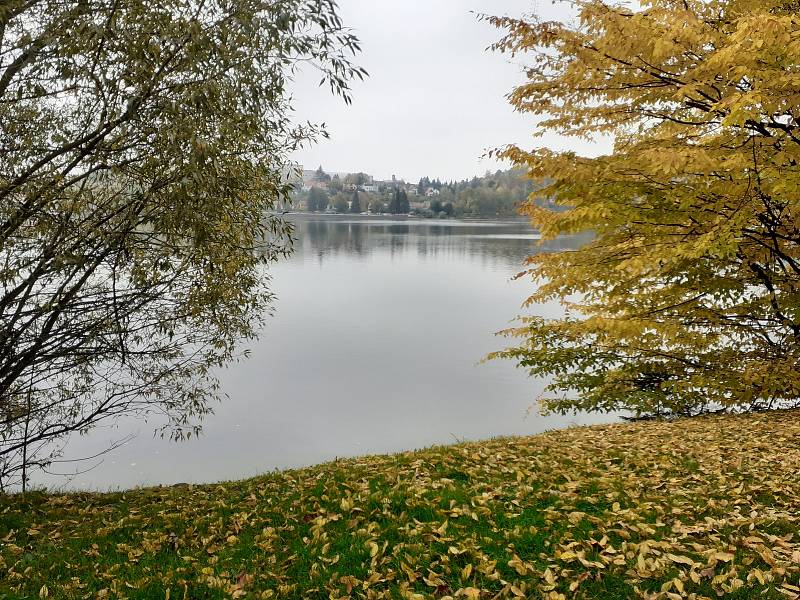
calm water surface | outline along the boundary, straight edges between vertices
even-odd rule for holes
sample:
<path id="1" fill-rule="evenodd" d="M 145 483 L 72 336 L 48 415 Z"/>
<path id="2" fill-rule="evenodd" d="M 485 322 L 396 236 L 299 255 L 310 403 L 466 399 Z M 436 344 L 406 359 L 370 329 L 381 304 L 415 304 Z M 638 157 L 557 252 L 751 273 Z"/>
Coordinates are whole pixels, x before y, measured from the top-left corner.
<path id="1" fill-rule="evenodd" d="M 501 347 L 505 341 L 492 335 L 521 313 L 521 303 L 532 291 L 530 279 L 510 280 L 521 269 L 524 257 L 539 250 L 537 238 L 526 222 L 401 220 L 335 216 L 297 216 L 297 251 L 292 258 L 270 267 L 273 288 L 278 294 L 275 310 L 248 359 L 229 368 L 221 376 L 223 391 L 229 396 L 206 421 L 201 438 L 178 444 L 153 438 L 153 425 L 128 420 L 114 427 L 103 427 L 70 442 L 65 456 L 75 458 L 92 455 L 131 433 L 134 439 L 101 460 L 85 461 L 77 466 L 90 471 L 71 477 L 39 477 L 37 483 L 58 487 L 104 489 L 182 482 L 209 482 L 246 477 L 277 469 L 307 465 L 346 456 L 392 452 L 463 440 L 536 433 L 548 429 L 612 419 L 607 416 L 539 416 L 535 400 L 543 386 L 507 362 L 478 363 L 485 354 Z M 565 239 L 546 244 L 546 249 L 575 247 L 581 240 Z M 559 305 L 538 306 L 537 314 L 559 315 Z"/>

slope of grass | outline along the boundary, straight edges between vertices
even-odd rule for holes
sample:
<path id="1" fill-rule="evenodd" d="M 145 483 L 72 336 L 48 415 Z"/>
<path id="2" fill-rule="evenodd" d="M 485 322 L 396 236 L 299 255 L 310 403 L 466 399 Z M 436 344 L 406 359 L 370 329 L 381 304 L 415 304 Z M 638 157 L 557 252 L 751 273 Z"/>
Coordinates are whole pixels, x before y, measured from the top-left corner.
<path id="1" fill-rule="evenodd" d="M 0 598 L 117 598 L 161 600 L 243 598 L 669 598 L 800 598 L 800 411 L 765 414 L 576 428 L 526 438 L 500 439 L 387 456 L 353 459 L 236 482 L 204 486 L 144 489 L 112 494 L 30 495 L 0 498 Z"/>

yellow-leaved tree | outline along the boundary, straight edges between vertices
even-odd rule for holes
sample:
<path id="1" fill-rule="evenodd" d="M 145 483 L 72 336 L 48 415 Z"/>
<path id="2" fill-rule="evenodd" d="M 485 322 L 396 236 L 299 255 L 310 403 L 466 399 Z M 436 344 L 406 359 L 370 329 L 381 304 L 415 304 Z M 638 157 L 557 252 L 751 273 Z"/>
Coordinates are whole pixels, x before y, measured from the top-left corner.
<path id="1" fill-rule="evenodd" d="M 520 325 L 504 333 L 519 340 L 516 346 L 494 355 L 512 359 L 535 375 L 552 377 L 543 408 L 551 411 L 628 409 L 638 414 L 694 414 L 715 408 L 768 408 L 800 401 L 800 24 L 800 2 L 781 0 L 649 0 L 639 4 L 583 0 L 571 3 L 579 15 L 573 24 L 526 19 L 490 18 L 507 33 L 495 48 L 527 58 L 527 81 L 509 96 L 517 110 L 539 116 L 538 132 L 556 132 L 585 139 L 613 135 L 613 152 L 590 159 L 575 153 L 507 146 L 501 154 L 551 184 L 543 191 L 566 210 L 551 212 L 528 200 L 521 209 L 545 237 L 591 230 L 594 240 L 579 250 L 531 256 L 527 272 L 541 284 L 528 303 L 557 298 L 568 304 L 567 316 L 559 319 L 524 318 Z"/>

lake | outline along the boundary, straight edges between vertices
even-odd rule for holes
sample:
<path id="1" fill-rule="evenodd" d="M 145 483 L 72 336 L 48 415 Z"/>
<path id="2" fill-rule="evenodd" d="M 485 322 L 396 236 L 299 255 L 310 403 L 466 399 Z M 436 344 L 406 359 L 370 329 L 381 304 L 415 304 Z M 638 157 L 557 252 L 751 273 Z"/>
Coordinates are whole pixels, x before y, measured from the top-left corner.
<path id="1" fill-rule="evenodd" d="M 356 455 L 393 452 L 461 441 L 511 435 L 525 435 L 565 426 L 613 420 L 604 415 L 539 416 L 535 401 L 543 386 L 507 361 L 478 362 L 489 352 L 503 347 L 506 340 L 492 335 L 510 324 L 534 285 L 528 277 L 512 281 L 527 254 L 577 246 L 586 238 L 563 238 L 537 247 L 538 237 L 526 222 L 395 219 L 330 215 L 297 215 L 297 248 L 293 257 L 268 267 L 277 300 L 258 341 L 250 345 L 250 357 L 221 372 L 222 389 L 228 396 L 205 421 L 202 437 L 178 444 L 152 437 L 153 426 L 130 419 L 71 440 L 64 457 L 88 457 L 131 434 L 136 437 L 103 458 L 54 467 L 54 471 L 87 471 L 71 477 L 37 475 L 33 483 L 57 488 L 106 490 L 141 485 L 229 480 Z M 559 304 L 537 306 L 537 314 L 559 315 Z"/>

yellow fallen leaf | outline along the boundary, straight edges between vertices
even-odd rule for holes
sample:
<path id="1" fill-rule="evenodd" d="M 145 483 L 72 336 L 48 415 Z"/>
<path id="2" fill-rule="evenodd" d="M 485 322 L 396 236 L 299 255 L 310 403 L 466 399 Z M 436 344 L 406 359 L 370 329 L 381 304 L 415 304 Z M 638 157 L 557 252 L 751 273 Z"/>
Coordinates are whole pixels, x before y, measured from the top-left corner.
<path id="1" fill-rule="evenodd" d="M 512 559 L 508 561 L 508 565 L 516 570 L 519 575 L 524 576 L 529 571 L 524 563 L 518 556 L 514 555 Z"/>
<path id="2" fill-rule="evenodd" d="M 681 555 L 677 555 L 668 553 L 666 555 L 668 559 L 675 563 L 680 564 L 684 564 L 690 566 L 694 566 L 695 562 L 688 557 Z"/>
<path id="3" fill-rule="evenodd" d="M 731 553 L 723 552 L 717 552 L 713 554 L 713 558 L 723 562 L 728 562 L 732 561 L 735 557 L 735 555 Z"/>
<path id="4" fill-rule="evenodd" d="M 570 522 L 577 525 L 581 522 L 586 515 L 586 513 L 578 511 L 573 512 L 569 513 L 568 518 Z"/>
<path id="5" fill-rule="evenodd" d="M 409 567 L 404 563 L 400 563 L 401 569 L 406 575 L 410 582 L 415 582 L 417 578 L 416 573 Z"/>

